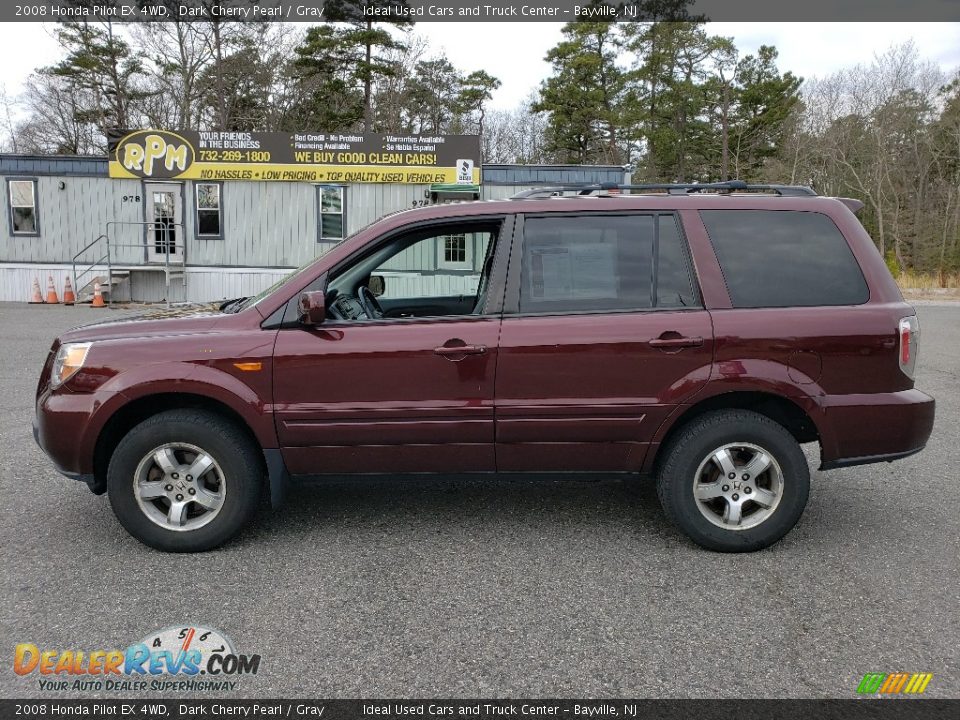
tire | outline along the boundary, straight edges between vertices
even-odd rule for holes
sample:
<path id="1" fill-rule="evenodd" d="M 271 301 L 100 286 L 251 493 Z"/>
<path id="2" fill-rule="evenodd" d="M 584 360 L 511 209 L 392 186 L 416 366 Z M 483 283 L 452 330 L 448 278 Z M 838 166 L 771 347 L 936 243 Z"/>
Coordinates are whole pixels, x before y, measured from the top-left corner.
<path id="1" fill-rule="evenodd" d="M 110 459 L 107 476 L 108 497 L 115 514 L 125 529 L 143 543 L 158 550 L 170 552 L 201 552 L 217 547 L 232 538 L 252 517 L 259 503 L 263 481 L 262 459 L 246 433 L 222 417 L 202 410 L 182 409 L 162 412 L 137 425 L 121 440 Z"/>
<path id="2" fill-rule="evenodd" d="M 696 418 L 682 428 L 666 447 L 657 475 L 658 495 L 666 516 L 693 541 L 705 548 L 721 552 L 748 552 L 763 549 L 775 543 L 790 531 L 803 513 L 809 495 L 809 467 L 800 446 L 786 429 L 767 417 L 747 410 L 722 410 L 708 413 Z"/>

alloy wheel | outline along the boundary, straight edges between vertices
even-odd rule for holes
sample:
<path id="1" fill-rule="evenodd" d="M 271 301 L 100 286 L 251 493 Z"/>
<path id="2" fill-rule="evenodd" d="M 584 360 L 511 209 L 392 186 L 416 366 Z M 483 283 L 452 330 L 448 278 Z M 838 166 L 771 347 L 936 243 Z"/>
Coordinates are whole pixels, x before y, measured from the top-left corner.
<path id="1" fill-rule="evenodd" d="M 212 521 L 222 509 L 226 493 L 226 479 L 220 467 L 211 455 L 195 445 L 181 442 L 172 442 L 157 447 L 144 456 L 134 473 L 133 484 L 134 495 L 141 510 L 151 521 L 165 529 L 179 532 L 196 530 Z"/>

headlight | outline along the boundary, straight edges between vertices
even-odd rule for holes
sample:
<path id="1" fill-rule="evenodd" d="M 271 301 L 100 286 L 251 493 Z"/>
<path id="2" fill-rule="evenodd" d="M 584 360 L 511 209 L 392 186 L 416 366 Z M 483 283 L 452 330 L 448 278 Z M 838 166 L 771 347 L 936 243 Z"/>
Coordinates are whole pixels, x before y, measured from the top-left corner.
<path id="1" fill-rule="evenodd" d="M 83 343 L 64 343 L 59 349 L 53 364 L 51 376 L 51 387 L 56 389 L 82 368 L 91 345 L 90 341 Z"/>

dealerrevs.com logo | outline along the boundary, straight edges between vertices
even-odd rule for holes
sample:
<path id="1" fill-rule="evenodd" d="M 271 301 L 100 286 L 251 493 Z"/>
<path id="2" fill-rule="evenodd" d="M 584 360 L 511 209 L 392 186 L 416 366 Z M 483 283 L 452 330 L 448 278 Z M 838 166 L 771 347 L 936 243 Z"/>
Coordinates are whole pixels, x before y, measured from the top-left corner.
<path id="1" fill-rule="evenodd" d="M 237 676 L 258 674 L 261 658 L 259 654 L 238 654 L 229 638 L 217 630 L 200 626 L 183 625 L 169 627 L 151 634 L 122 650 L 47 649 L 28 642 L 16 644 L 12 668 L 18 676 L 36 677 L 39 689 L 45 691 L 114 691 L 119 692 L 142 691 L 233 691 L 239 683 Z"/>

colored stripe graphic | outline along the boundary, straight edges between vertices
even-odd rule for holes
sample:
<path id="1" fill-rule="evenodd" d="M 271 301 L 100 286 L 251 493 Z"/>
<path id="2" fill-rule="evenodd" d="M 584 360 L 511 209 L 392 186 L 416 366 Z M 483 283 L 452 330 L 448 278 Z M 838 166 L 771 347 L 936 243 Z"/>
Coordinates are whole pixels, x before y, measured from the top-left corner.
<path id="1" fill-rule="evenodd" d="M 918 694 L 923 693 L 932 678 L 932 674 L 928 673 L 917 673 L 912 676 L 905 689 L 904 692 L 910 694 Z"/>
<path id="2" fill-rule="evenodd" d="M 859 694 L 923 694 L 933 677 L 932 673 L 901 673 L 866 673 L 855 691 Z"/>
<path id="3" fill-rule="evenodd" d="M 867 673 L 864 677 L 857 689 L 857 693 L 864 694 L 873 694 L 879 691 L 881 685 L 886 677 L 886 674 L 882 673 Z"/>

